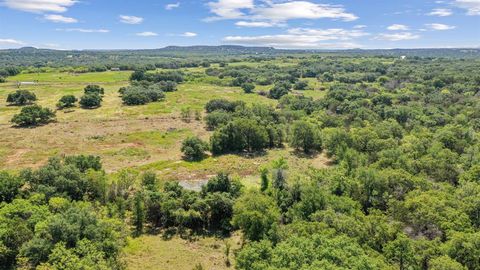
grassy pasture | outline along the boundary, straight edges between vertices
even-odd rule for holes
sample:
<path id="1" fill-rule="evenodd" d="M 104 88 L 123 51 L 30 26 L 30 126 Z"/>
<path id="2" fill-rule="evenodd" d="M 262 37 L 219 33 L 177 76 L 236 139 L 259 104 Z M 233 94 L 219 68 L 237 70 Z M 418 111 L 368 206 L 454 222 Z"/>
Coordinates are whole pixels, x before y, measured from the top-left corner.
<path id="1" fill-rule="evenodd" d="M 240 237 L 237 235 L 227 239 L 222 239 L 211 237 L 202 237 L 192 240 L 186 240 L 176 237 L 166 240 L 160 235 L 146 235 L 133 239 L 129 239 L 127 247 L 124 250 L 127 269 L 135 269 L 154 270 L 158 269 L 167 270 L 191 270 L 198 264 L 202 265 L 203 269 L 214 270 L 234 269 L 234 266 L 226 267 L 225 246 L 227 241 L 231 244 L 230 261 L 233 264 L 234 260 L 234 251 L 240 248 Z"/>
<path id="2" fill-rule="evenodd" d="M 231 100 L 242 100 L 248 103 L 258 102 L 275 106 L 276 101 L 254 94 L 244 94 L 240 88 L 219 85 L 228 83 L 212 77 L 205 76 L 205 68 L 188 68 L 182 70 L 198 79 L 179 85 L 178 91 L 167 94 L 165 101 L 153 103 L 142 106 L 124 106 L 118 94 L 118 89 L 129 84 L 128 80 L 130 72 L 109 72 L 75 74 L 54 72 L 46 73 L 28 73 L 10 77 L 7 83 L 0 85 L 0 133 L 0 169 L 16 170 L 28 167 L 39 167 L 52 155 L 95 154 L 102 157 L 107 172 L 115 172 L 122 168 L 134 168 L 139 171 L 148 170 L 157 171 L 161 177 L 167 180 L 187 180 L 204 179 L 221 171 L 227 171 L 242 177 L 258 174 L 258 164 L 262 164 L 283 156 L 291 162 L 303 162 L 302 169 L 314 163 L 313 159 L 299 159 L 290 153 L 288 149 L 269 151 L 264 155 L 255 157 L 229 155 L 207 159 L 201 162 L 193 163 L 182 161 L 180 149 L 182 140 L 194 134 L 208 140 L 210 135 L 201 121 L 184 122 L 180 118 L 180 112 L 185 108 L 202 112 L 205 103 L 214 98 L 225 98 Z M 100 108 L 93 110 L 87 110 L 79 108 L 57 112 L 57 122 L 33 129 L 20 129 L 11 127 L 10 120 L 22 108 L 7 105 L 5 101 L 8 94 L 16 90 L 16 81 L 38 81 L 37 85 L 22 88 L 34 91 L 37 96 L 39 105 L 54 109 L 57 102 L 63 95 L 70 94 L 80 97 L 83 93 L 83 88 L 89 84 L 98 84 L 105 88 L 104 100 Z M 302 91 L 306 95 L 318 98 L 324 94 L 320 91 Z M 317 90 L 319 86 L 315 79 L 309 83 Z M 268 90 L 270 86 L 261 86 L 258 90 Z"/>

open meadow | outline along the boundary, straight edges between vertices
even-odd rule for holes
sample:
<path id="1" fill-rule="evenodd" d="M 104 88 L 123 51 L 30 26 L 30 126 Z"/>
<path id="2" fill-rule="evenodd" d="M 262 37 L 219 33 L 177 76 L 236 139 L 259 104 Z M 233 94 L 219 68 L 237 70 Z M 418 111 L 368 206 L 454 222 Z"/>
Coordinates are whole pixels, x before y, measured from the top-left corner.
<path id="1" fill-rule="evenodd" d="M 31 167 L 37 167 L 45 163 L 49 157 L 57 155 L 95 154 L 101 157 L 108 172 L 113 173 L 122 168 L 130 168 L 155 170 L 166 180 L 187 180 L 204 179 L 221 171 L 226 171 L 243 176 L 258 175 L 257 166 L 281 156 L 295 158 L 288 149 L 275 151 L 264 156 L 252 157 L 233 155 L 222 156 L 218 158 L 209 158 L 200 162 L 184 162 L 180 150 L 181 141 L 189 136 L 196 135 L 208 140 L 211 132 L 206 130 L 203 122 L 192 118 L 188 121 L 182 120 L 181 111 L 186 108 L 204 114 L 204 106 L 210 99 L 221 98 L 232 100 L 242 100 L 248 103 L 258 102 L 275 106 L 275 101 L 261 96 L 244 94 L 240 87 L 219 86 L 208 83 L 204 68 L 191 68 L 183 71 L 193 74 L 200 74 L 202 78 L 179 85 L 178 91 L 167 94 L 165 101 L 152 103 L 142 106 L 124 106 L 119 96 L 118 89 L 129 84 L 128 80 L 131 72 L 115 71 L 79 74 L 65 73 L 41 73 L 21 74 L 10 78 L 0 89 L 0 130 L 3 135 L 0 139 L 0 169 L 15 170 Z M 5 102 L 7 95 L 17 89 L 16 81 L 37 81 L 37 85 L 21 88 L 33 91 L 37 96 L 39 105 L 52 108 L 63 95 L 71 94 L 81 96 L 84 87 L 90 84 L 95 84 L 105 88 L 104 100 L 101 107 L 93 110 L 74 108 L 57 112 L 55 123 L 33 129 L 25 128 L 13 128 L 10 120 L 21 108 L 13 106 L 8 106 Z M 305 91 L 307 95 L 319 96 L 318 91 Z M 306 167 L 310 161 L 304 159 Z"/>

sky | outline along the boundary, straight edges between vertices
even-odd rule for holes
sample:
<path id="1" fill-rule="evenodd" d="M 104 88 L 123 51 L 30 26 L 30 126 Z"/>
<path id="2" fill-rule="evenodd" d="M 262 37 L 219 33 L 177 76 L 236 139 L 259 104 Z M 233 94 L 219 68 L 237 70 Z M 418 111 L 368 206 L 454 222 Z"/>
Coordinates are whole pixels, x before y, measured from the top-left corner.
<path id="1" fill-rule="evenodd" d="M 480 0 L 293 0 L 150 0 L 0 0 L 0 49 L 30 46 L 39 48 L 62 49 L 144 49 L 159 48 L 172 45 L 227 45 L 268 46 L 287 49 L 342 49 L 361 48 L 366 49 L 389 48 L 423 48 L 480 47 Z"/>

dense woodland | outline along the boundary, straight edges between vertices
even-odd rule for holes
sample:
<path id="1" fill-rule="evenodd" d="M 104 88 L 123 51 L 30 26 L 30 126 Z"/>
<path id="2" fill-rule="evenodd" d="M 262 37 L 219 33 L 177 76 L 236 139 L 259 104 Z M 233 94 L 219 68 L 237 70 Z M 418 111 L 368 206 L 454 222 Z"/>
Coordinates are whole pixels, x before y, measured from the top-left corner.
<path id="1" fill-rule="evenodd" d="M 179 235 L 186 238 L 196 235 L 214 235 L 221 238 L 240 230 L 242 236 L 242 248 L 236 251 L 234 267 L 247 270 L 320 269 L 480 270 L 480 140 L 480 60 L 473 59 L 369 57 L 302 55 L 296 65 L 262 64 L 262 58 L 250 58 L 255 65 L 230 65 L 236 57 L 226 57 L 210 61 L 196 60 L 197 65 L 206 68 L 202 78 L 215 85 L 241 87 L 247 95 L 264 96 L 278 101 L 277 106 L 214 98 L 205 105 L 203 124 L 211 133 L 209 142 L 196 137 L 186 138 L 181 149 L 187 161 L 196 162 L 209 155 L 220 156 L 225 154 L 258 155 L 275 148 L 292 148 L 296 155 L 309 157 L 325 153 L 333 163 L 327 168 L 294 173 L 285 158 L 259 166 L 259 186 L 248 187 L 225 171 L 212 178 L 198 191 L 187 190 L 176 182 L 159 179 L 153 171 L 138 173 L 126 170 L 112 177 L 104 171 L 99 157 L 85 155 L 53 157 L 41 168 L 0 173 L 0 269 L 123 269 L 121 250 L 128 236 L 136 237 L 143 234 Z M 198 75 L 175 70 L 187 59 L 167 68 L 160 63 L 152 68 L 134 65 L 130 86 L 119 89 L 119 97 L 126 106 L 138 106 L 167 99 L 165 93 L 176 91 L 178 85 L 190 80 L 199 80 Z M 19 91 L 8 97 L 13 106 L 23 106 L 21 113 L 11 120 L 15 125 L 33 127 L 53 122 L 55 111 L 35 105 L 35 93 Z M 58 109 L 70 108 L 79 100 L 81 108 L 92 109 L 101 106 L 103 88 L 90 84 L 82 97 L 67 96 L 58 101 Z M 319 99 L 307 97 L 301 92 L 312 87 L 312 81 L 318 82 L 325 95 Z M 0 75 L 6 78 L 33 67 L 9 67 L 0 69 Z M 298 57 L 279 55 L 278 59 Z M 268 90 L 256 90 L 261 86 L 268 86 Z"/>

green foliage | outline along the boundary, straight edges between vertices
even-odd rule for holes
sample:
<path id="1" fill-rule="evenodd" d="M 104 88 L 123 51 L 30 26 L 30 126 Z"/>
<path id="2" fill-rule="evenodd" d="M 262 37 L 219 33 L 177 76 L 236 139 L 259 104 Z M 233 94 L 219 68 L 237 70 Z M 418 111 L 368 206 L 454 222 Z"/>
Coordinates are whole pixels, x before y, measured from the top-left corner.
<path id="1" fill-rule="evenodd" d="M 275 227 L 280 217 L 279 209 L 277 207 L 273 199 L 258 192 L 252 191 L 248 191 L 237 200 L 233 208 L 234 214 L 232 221 L 233 225 L 241 229 L 246 239 L 253 241 L 258 241 L 266 238 L 270 234 Z"/>
<path id="2" fill-rule="evenodd" d="M 104 88 L 101 87 L 97 85 L 89 85 L 84 88 L 84 93 L 85 95 L 89 94 L 93 94 L 104 95 Z"/>
<path id="3" fill-rule="evenodd" d="M 57 104 L 57 108 L 59 109 L 70 108 L 75 106 L 75 103 L 79 100 L 73 95 L 64 95 L 66 96 L 62 96 L 62 97 Z"/>
<path id="4" fill-rule="evenodd" d="M 275 85 L 269 92 L 269 94 L 268 96 L 273 99 L 279 99 L 284 96 L 288 94 L 291 88 L 291 87 L 290 83 L 284 82 L 276 84 Z"/>
<path id="5" fill-rule="evenodd" d="M 297 81 L 294 85 L 294 89 L 297 90 L 306 90 L 308 87 L 309 86 L 308 81 L 302 80 Z"/>
<path id="6" fill-rule="evenodd" d="M 220 110 L 222 111 L 229 112 L 234 112 L 238 106 L 242 106 L 245 104 L 241 102 L 231 102 L 227 100 L 223 99 L 213 99 L 208 102 L 205 106 L 207 113 L 209 113 Z"/>
<path id="7" fill-rule="evenodd" d="M 122 100 L 125 105 L 133 106 L 134 105 L 143 105 L 152 102 L 156 102 L 164 99 L 165 95 L 158 85 L 151 85 L 148 87 L 136 86 L 132 86 L 125 88 L 122 92 Z"/>
<path id="8" fill-rule="evenodd" d="M 9 94 L 6 101 L 12 105 L 18 106 L 22 106 L 33 103 L 37 100 L 36 94 L 32 92 L 27 90 L 17 90 L 16 92 L 12 93 Z"/>
<path id="9" fill-rule="evenodd" d="M 196 137 L 189 137 L 183 141 L 181 150 L 184 155 L 184 159 L 191 161 L 197 161 L 201 160 L 205 157 L 206 153 L 207 150 L 208 152 L 209 147 L 208 143 L 204 142 L 200 138 Z"/>
<path id="10" fill-rule="evenodd" d="M 141 192 L 137 192 L 134 197 L 133 214 L 132 220 L 135 232 L 135 235 L 140 235 L 143 233 L 145 218 L 145 211 L 144 200 L 143 196 Z"/>
<path id="11" fill-rule="evenodd" d="M 90 109 L 94 109 L 100 107 L 103 99 L 98 93 L 89 93 L 82 96 L 79 103 L 82 107 L 83 108 Z"/>
<path id="12" fill-rule="evenodd" d="M 208 130 L 214 130 L 219 127 L 226 124 L 232 120 L 232 115 L 229 113 L 222 110 L 217 110 L 219 111 L 214 111 L 208 114 L 205 118 L 206 125 Z"/>
<path id="13" fill-rule="evenodd" d="M 241 86 L 243 90 L 246 94 L 253 93 L 254 89 L 255 89 L 255 85 L 252 83 L 243 83 L 245 84 L 241 84 L 243 85 Z"/>
<path id="14" fill-rule="evenodd" d="M 0 172 L 0 202 L 4 202 L 9 203 L 20 194 L 20 188 L 23 186 L 24 182 L 22 178 L 11 175 L 6 172 Z"/>
<path id="15" fill-rule="evenodd" d="M 309 153 L 312 150 L 318 150 L 321 148 L 321 144 L 319 136 L 314 126 L 306 121 L 298 121 L 293 124 L 292 130 L 292 134 L 290 144 L 293 147 L 297 149 L 302 149 L 305 153 Z"/>
<path id="16" fill-rule="evenodd" d="M 211 138 L 211 146 L 213 154 L 221 154 L 231 152 L 235 152 L 246 151 L 250 152 L 263 150 L 264 148 L 268 146 L 268 134 L 266 129 L 253 120 L 243 119 L 238 119 L 228 123 L 215 131 Z"/>
<path id="17" fill-rule="evenodd" d="M 26 127 L 42 125 L 47 124 L 55 120 L 55 112 L 54 112 L 47 108 L 44 108 L 38 105 L 30 105 L 32 106 L 23 107 L 20 113 L 13 116 L 11 122 L 21 127 Z"/>
<path id="18" fill-rule="evenodd" d="M 430 269 L 435 270 L 466 270 L 467 268 L 463 266 L 463 265 L 447 256 L 442 256 L 431 260 L 430 263 Z"/>

